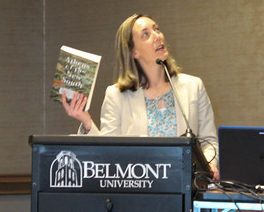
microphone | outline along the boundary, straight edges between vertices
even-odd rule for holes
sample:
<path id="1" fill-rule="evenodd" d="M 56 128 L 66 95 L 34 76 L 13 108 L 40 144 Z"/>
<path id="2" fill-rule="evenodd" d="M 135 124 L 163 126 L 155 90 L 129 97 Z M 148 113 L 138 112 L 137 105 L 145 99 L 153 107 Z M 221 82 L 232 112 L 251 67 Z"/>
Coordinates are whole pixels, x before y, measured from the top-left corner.
<path id="1" fill-rule="evenodd" d="M 169 72 L 166 66 L 162 60 L 158 58 L 157 60 L 156 58 L 156 63 L 159 65 L 163 66 L 163 68 L 167 76 L 167 77 L 169 80 L 170 85 L 173 91 L 174 96 L 179 106 L 180 110 L 182 114 L 187 127 L 186 131 L 182 136 L 188 137 L 192 138 L 195 137 L 195 136 L 192 131 L 190 127 L 189 123 L 184 112 L 180 101 L 176 90 L 175 89 L 175 88 L 171 80 L 171 78 L 169 74 Z"/>
<path id="2" fill-rule="evenodd" d="M 194 147 L 194 153 L 193 160 L 195 161 L 193 164 L 193 169 L 196 170 L 202 169 L 203 170 L 209 173 L 209 177 L 213 178 L 213 173 L 201 149 L 200 144 L 197 137 L 196 136 L 192 131 L 190 127 L 190 125 L 183 110 L 181 103 L 179 99 L 178 94 L 173 84 L 167 68 L 165 64 L 161 59 L 157 59 L 156 62 L 157 64 L 162 65 L 167 76 L 169 80 L 170 85 L 173 91 L 174 96 L 178 104 L 182 115 L 183 115 L 187 128 L 184 134 L 180 136 L 182 136 L 187 137 L 192 139 Z"/>

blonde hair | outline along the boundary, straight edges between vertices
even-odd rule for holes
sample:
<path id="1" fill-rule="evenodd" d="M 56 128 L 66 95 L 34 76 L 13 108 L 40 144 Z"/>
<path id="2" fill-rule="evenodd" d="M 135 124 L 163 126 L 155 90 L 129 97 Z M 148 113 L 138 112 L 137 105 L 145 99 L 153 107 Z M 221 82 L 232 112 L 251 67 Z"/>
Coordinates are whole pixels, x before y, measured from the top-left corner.
<path id="1" fill-rule="evenodd" d="M 117 85 L 121 92 L 128 90 L 136 91 L 140 87 L 147 88 L 149 85 L 148 80 L 142 68 L 136 59 L 134 59 L 132 51 L 134 47 L 132 31 L 135 21 L 141 17 L 146 17 L 151 18 L 146 15 L 142 15 L 134 14 L 126 19 L 120 26 L 116 34 L 115 48 L 116 54 L 116 66 L 118 73 Z M 180 68 L 177 65 L 175 61 L 170 54 L 164 63 L 167 65 L 170 75 L 171 76 L 176 76 L 180 72 Z"/>

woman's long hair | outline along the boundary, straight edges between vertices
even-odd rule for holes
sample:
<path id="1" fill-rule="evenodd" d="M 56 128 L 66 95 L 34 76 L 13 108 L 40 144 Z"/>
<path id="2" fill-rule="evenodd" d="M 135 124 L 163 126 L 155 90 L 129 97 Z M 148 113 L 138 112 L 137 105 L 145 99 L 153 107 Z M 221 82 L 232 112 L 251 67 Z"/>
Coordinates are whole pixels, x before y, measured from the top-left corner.
<path id="1" fill-rule="evenodd" d="M 134 14 L 125 20 L 120 26 L 116 34 L 115 48 L 116 54 L 116 66 L 118 74 L 117 84 L 121 92 L 128 90 L 136 91 L 139 87 L 148 88 L 149 84 L 148 80 L 142 68 L 137 60 L 133 56 L 133 49 L 134 47 L 132 31 L 135 21 L 141 17 L 146 17 L 150 18 L 149 16 L 143 15 Z M 176 76 L 180 72 L 180 68 L 177 65 L 175 61 L 169 53 L 168 58 L 164 62 L 167 67 L 169 71 L 170 76 Z"/>

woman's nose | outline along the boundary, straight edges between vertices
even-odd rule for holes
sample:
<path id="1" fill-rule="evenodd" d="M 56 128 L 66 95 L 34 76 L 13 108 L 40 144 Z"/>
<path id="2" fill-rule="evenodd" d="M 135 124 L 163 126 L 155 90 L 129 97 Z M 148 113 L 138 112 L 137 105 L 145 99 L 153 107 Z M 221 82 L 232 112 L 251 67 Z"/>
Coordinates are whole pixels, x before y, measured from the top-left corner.
<path id="1" fill-rule="evenodd" d="M 161 38 L 161 33 L 156 31 L 153 31 L 153 37 L 154 41 L 159 41 Z"/>

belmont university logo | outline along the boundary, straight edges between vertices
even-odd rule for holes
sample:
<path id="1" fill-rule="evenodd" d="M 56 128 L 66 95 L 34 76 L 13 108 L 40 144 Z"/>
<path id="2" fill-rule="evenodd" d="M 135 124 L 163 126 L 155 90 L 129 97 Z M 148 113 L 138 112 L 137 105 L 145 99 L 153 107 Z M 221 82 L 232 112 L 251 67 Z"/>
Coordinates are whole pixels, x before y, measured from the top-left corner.
<path id="1" fill-rule="evenodd" d="M 75 154 L 69 151 L 61 151 L 56 157 L 56 158 L 52 163 L 50 169 L 50 187 L 82 187 L 82 166 L 79 160 L 77 159 Z"/>
<path id="2" fill-rule="evenodd" d="M 95 183 L 98 183 L 98 187 L 103 188 L 124 188 L 128 189 L 130 188 L 147 189 L 151 188 L 154 184 L 164 180 L 168 180 L 168 171 L 172 168 L 170 163 L 138 163 L 140 162 L 133 163 L 106 163 L 108 162 L 100 163 L 89 160 L 80 162 L 74 153 L 70 151 L 61 151 L 52 162 L 50 168 L 50 187 L 59 187 L 74 188 L 83 187 L 83 180 L 96 180 Z M 123 160 L 120 158 L 120 162 Z"/>

